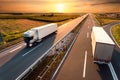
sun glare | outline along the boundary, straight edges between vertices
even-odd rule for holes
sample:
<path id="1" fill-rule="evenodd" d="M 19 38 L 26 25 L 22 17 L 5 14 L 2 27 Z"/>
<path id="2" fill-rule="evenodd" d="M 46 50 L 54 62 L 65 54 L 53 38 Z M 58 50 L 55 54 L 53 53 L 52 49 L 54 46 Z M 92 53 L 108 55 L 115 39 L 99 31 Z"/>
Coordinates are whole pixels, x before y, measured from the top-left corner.
<path id="1" fill-rule="evenodd" d="M 57 4 L 56 7 L 57 10 L 55 11 L 60 12 L 64 12 L 64 8 L 65 8 L 64 4 Z"/>

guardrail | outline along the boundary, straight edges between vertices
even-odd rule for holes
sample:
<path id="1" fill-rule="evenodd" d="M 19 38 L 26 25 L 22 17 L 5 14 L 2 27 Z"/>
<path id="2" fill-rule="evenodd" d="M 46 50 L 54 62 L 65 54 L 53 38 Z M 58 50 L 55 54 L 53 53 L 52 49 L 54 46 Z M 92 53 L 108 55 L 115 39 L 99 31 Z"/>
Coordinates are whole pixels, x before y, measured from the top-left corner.
<path id="1" fill-rule="evenodd" d="M 50 62 L 50 65 L 49 62 L 47 66 L 46 64 L 47 70 L 46 68 L 42 75 L 39 75 L 39 78 L 38 76 L 36 80 L 42 80 L 47 77 L 46 76 L 46 75 L 50 69 L 54 64 L 57 60 L 59 56 L 59 54 L 62 54 L 60 53 L 65 54 L 62 52 L 66 51 L 67 47 L 68 45 L 69 47 L 70 42 L 73 40 L 74 36 L 74 35 L 75 34 L 71 33 L 65 37 L 63 41 L 62 39 L 55 47 L 54 46 L 51 52 L 47 54 L 49 55 L 47 56 L 57 54 L 55 57 L 54 56 Z"/>
<path id="2" fill-rule="evenodd" d="M 50 55 L 58 54 L 59 52 L 64 50 L 65 48 L 70 42 L 71 41 L 73 40 L 75 35 L 74 36 L 73 31 L 77 26 L 79 24 L 88 16 L 86 15 L 83 16 L 78 18 L 73 20 L 74 21 L 72 21 L 66 24 L 74 24 L 75 27 L 74 27 L 69 31 L 59 40 L 47 51 L 39 58 L 30 66 L 19 76 L 14 80 L 19 80 L 23 79 L 26 75 L 27 73 L 31 72 L 38 63 L 41 62 L 42 59 L 45 58 Z M 41 80 L 43 75 L 44 76 L 47 71 L 47 69 L 42 76 L 40 76 L 40 78 Z M 50 67 L 48 66 L 47 66 L 48 68 Z"/>

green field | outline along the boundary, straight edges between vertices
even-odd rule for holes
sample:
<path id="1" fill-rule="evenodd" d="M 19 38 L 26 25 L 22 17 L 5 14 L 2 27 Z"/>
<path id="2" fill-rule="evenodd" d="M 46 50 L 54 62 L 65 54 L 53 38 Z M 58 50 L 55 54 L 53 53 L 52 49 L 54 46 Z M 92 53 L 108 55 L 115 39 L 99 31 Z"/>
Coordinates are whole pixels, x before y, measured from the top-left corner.
<path id="1" fill-rule="evenodd" d="M 103 26 L 113 22 L 120 22 L 120 13 L 111 13 L 113 14 L 109 13 L 104 14 L 106 13 L 102 14 L 95 14 L 96 19 L 98 20 L 101 26 Z M 112 28 L 112 33 L 117 43 L 120 45 L 120 25 L 117 25 Z"/>
<path id="2" fill-rule="evenodd" d="M 0 45 L 0 49 L 4 47 L 6 47 L 17 43 L 23 40 L 22 36 L 23 32 L 25 32 L 27 30 L 31 29 L 31 28 L 40 26 L 45 24 L 52 23 L 57 23 L 58 25 L 59 26 L 71 20 L 80 16 L 81 15 L 75 14 L 57 14 L 57 13 L 55 14 L 51 13 L 47 14 L 49 13 L 44 14 L 46 13 L 42 14 L 24 14 L 20 13 L 22 14 L 0 14 L 0 31 L 2 34 L 3 38 L 3 42 L 0 43 L 1 47 Z"/>
<path id="3" fill-rule="evenodd" d="M 100 25 L 103 26 L 113 22 L 120 22 L 120 18 L 118 17 L 111 17 L 113 18 L 105 16 L 100 16 L 99 14 L 95 14 L 95 18 L 99 21 Z"/>
<path id="4" fill-rule="evenodd" d="M 117 25 L 112 28 L 112 33 L 116 41 L 119 45 L 120 47 L 120 24 Z"/>
<path id="5" fill-rule="evenodd" d="M 0 45 L 0 49 L 1 49 L 8 46 L 15 44 L 23 40 L 22 36 L 23 32 L 24 32 L 29 29 L 35 27 L 42 25 L 44 25 L 48 23 L 49 22 L 44 22 L 36 21 L 25 19 L 0 19 L 0 30 L 2 34 L 3 40 L 4 41 L 0 43 L 1 47 Z"/>

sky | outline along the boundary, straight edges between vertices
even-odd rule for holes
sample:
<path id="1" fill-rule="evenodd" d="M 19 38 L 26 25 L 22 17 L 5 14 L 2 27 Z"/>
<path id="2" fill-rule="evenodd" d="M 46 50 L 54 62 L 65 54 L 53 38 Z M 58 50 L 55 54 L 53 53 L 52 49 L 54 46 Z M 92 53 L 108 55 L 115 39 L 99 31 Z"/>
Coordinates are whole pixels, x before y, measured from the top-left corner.
<path id="1" fill-rule="evenodd" d="M 25 13 L 42 13 L 51 12 L 55 13 L 53 12 L 68 13 L 73 13 L 88 12 L 96 13 L 96 12 L 100 13 L 98 12 L 120 12 L 120 0 L 0 0 L 0 13 L 7 13 L 7 12 L 11 13 L 9 12 L 14 13 L 14 12 L 16 13 L 20 12 Z"/>

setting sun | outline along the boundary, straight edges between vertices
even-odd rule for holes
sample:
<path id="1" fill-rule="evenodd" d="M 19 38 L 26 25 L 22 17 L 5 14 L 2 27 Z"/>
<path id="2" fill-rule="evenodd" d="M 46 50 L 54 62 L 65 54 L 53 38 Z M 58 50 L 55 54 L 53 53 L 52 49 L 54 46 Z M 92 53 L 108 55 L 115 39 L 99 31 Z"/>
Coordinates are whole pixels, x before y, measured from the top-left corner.
<path id="1" fill-rule="evenodd" d="M 57 10 L 56 11 L 60 12 L 64 12 L 65 7 L 64 4 L 57 4 L 56 7 Z"/>

